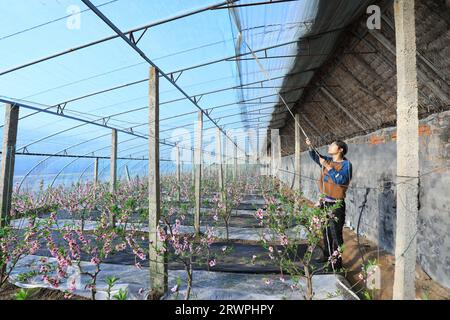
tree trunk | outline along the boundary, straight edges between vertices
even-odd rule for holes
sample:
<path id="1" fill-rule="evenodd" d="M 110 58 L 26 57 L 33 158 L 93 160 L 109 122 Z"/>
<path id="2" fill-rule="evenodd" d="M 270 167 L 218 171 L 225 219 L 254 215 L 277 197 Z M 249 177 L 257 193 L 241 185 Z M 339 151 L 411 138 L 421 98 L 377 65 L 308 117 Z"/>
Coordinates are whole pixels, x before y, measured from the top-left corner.
<path id="1" fill-rule="evenodd" d="M 312 274 L 311 274 L 308 266 L 306 264 L 304 267 L 307 289 L 305 297 L 306 300 L 312 300 L 314 293 L 313 294 L 312 278 Z"/>
<path id="2" fill-rule="evenodd" d="M 186 266 L 187 278 L 187 290 L 185 296 L 185 300 L 189 300 L 190 295 L 192 286 L 192 262 L 191 260 L 189 266 Z"/>

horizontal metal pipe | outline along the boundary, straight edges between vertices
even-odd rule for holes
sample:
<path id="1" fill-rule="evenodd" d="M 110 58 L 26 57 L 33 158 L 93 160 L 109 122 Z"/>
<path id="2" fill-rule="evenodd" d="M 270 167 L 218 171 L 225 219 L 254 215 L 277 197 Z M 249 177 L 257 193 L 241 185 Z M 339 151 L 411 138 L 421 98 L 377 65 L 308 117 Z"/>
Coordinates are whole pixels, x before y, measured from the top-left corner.
<path id="1" fill-rule="evenodd" d="M 119 38 L 119 35 L 114 35 L 84 44 L 52 55 L 45 57 L 39 59 L 7 70 L 0 72 L 0 76 L 2 76 L 15 71 L 40 63 L 71 53 L 96 45 L 118 38 Z M 160 25 L 183 18 L 213 9 L 215 7 L 228 4 L 230 2 L 237 2 L 235 1 L 224 1 L 215 4 L 181 14 L 168 18 L 156 21 L 143 26 L 132 29 L 125 31 L 125 34 L 131 34 L 135 32 L 142 31 L 152 27 Z"/>

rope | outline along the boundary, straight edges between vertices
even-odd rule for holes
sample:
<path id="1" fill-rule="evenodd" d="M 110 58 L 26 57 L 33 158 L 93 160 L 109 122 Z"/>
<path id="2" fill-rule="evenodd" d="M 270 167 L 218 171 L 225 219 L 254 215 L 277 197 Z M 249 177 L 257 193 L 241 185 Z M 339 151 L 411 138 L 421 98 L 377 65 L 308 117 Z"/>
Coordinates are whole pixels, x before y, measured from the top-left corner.
<path id="1" fill-rule="evenodd" d="M 237 17 L 232 8 L 229 8 L 233 17 L 234 22 L 239 33 L 238 37 L 245 45 L 255 60 L 258 66 L 261 71 L 265 76 L 267 81 L 271 81 L 272 79 L 269 73 L 264 67 L 255 53 L 249 45 L 246 40 L 243 36 L 241 31 L 239 22 L 237 21 Z M 303 128 L 297 120 L 283 97 L 276 89 L 272 89 L 275 93 L 280 99 L 287 110 L 294 120 L 295 125 L 297 125 L 306 139 L 311 141 Z M 313 147 L 312 149 L 319 155 L 316 149 Z"/>

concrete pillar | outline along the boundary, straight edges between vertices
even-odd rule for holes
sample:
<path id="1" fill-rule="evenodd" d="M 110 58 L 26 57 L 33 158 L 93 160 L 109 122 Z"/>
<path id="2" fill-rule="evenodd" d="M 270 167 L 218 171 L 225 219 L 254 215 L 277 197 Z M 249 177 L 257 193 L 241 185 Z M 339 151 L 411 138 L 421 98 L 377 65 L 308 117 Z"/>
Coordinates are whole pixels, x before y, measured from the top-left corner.
<path id="1" fill-rule="evenodd" d="M 115 192 L 116 188 L 117 172 L 117 130 L 113 128 L 112 133 L 111 151 L 110 162 L 110 191 L 111 193 Z"/>
<path id="2" fill-rule="evenodd" d="M 224 183 L 223 167 L 222 150 L 222 143 L 221 134 L 222 134 L 219 128 L 217 128 L 216 137 L 216 159 L 218 170 L 218 179 L 220 193 L 221 201 L 226 207 L 226 191 Z"/>
<path id="3" fill-rule="evenodd" d="M 260 164 L 260 134 L 259 130 L 260 131 L 259 127 L 257 127 L 256 132 L 256 160 L 258 167 Z"/>
<path id="4" fill-rule="evenodd" d="M 236 181 L 237 179 L 237 169 L 238 165 L 237 160 L 237 141 L 235 137 L 234 141 L 233 150 L 233 181 Z"/>
<path id="5" fill-rule="evenodd" d="M 258 142 L 261 138 L 262 146 L 261 148 L 260 143 L 259 141 L 258 144 L 258 163 L 260 166 L 260 174 L 265 176 L 269 175 L 268 166 L 269 166 L 268 149 L 268 136 L 264 135 L 263 134 L 264 139 L 263 140 L 260 136 L 260 131 L 258 131 Z"/>
<path id="6" fill-rule="evenodd" d="M 227 180 L 228 182 L 228 172 L 229 154 L 229 140 L 226 138 L 224 142 L 224 157 L 225 157 L 223 161 L 224 161 L 224 183 L 225 185 Z M 225 135 L 229 135 L 228 134 L 225 130 Z"/>
<path id="7" fill-rule="evenodd" d="M 281 158 L 280 142 L 279 129 L 271 129 L 271 167 L 272 171 L 271 174 L 275 181 L 276 176 L 277 177 L 278 177 Z"/>
<path id="8" fill-rule="evenodd" d="M 281 195 L 282 189 L 282 183 L 281 176 L 282 172 L 280 171 L 282 163 L 281 161 L 282 157 L 281 155 L 282 155 L 281 139 L 281 135 L 278 134 L 277 143 L 278 148 L 277 149 L 277 155 L 276 153 L 277 161 L 277 176 L 279 180 L 279 190 Z"/>
<path id="9" fill-rule="evenodd" d="M 271 160 L 271 174 L 274 178 L 275 177 L 277 173 L 278 164 L 277 153 L 278 155 L 277 149 L 278 151 L 278 140 L 279 130 L 277 129 L 271 129 L 270 134 L 271 146 L 270 150 Z"/>
<path id="10" fill-rule="evenodd" d="M 157 70 L 152 66 L 149 71 L 149 163 L 148 169 L 149 195 L 149 254 L 150 288 L 159 294 L 163 294 L 167 291 L 168 283 L 167 255 L 158 254 L 158 250 L 162 248 L 164 244 L 159 238 L 157 234 L 157 226 L 158 228 L 161 213 L 160 200 L 159 144 L 159 75 Z"/>
<path id="11" fill-rule="evenodd" d="M 3 137 L 0 184 L 0 227 L 6 224 L 11 208 L 11 198 L 13 190 L 14 167 L 15 163 L 15 153 L 19 112 L 19 107 L 6 104 L 5 107 L 5 115 L 3 133 Z"/>
<path id="12" fill-rule="evenodd" d="M 202 146 L 203 124 L 203 114 L 200 110 L 198 113 L 198 119 L 196 129 L 195 162 L 195 207 L 194 226 L 195 232 L 198 233 L 200 232 L 200 220 L 201 198 L 201 187 L 202 165 Z"/>
<path id="13" fill-rule="evenodd" d="M 195 183 L 195 156 L 194 147 L 191 151 L 191 163 L 192 165 L 191 169 L 192 177 L 191 176 L 192 180 L 192 185 L 196 184 Z"/>
<path id="14" fill-rule="evenodd" d="M 99 165 L 99 159 L 97 158 L 95 158 L 94 163 L 94 187 L 97 187 L 98 183 L 98 179 Z"/>
<path id="15" fill-rule="evenodd" d="M 112 133 L 111 151 L 110 162 L 110 193 L 115 193 L 117 184 L 117 130 L 113 128 Z M 113 213 L 111 213 L 110 220 L 110 222 L 111 226 L 115 226 L 115 217 Z"/>
<path id="16" fill-rule="evenodd" d="M 248 135 L 245 139 L 245 163 L 246 165 L 245 170 L 248 170 L 249 160 L 249 148 L 250 150 L 249 145 L 249 138 Z"/>
<path id="17" fill-rule="evenodd" d="M 295 156 L 294 163 L 295 167 L 294 170 L 295 174 L 294 179 L 294 190 L 298 192 L 302 191 L 301 190 L 301 139 L 301 135 L 300 128 L 298 124 L 300 119 L 300 116 L 297 112 L 295 115 L 295 124 L 294 122 L 295 130 Z"/>
<path id="18" fill-rule="evenodd" d="M 395 272 L 393 294 L 393 299 L 415 299 L 416 236 L 417 230 L 418 200 L 419 196 L 419 152 L 418 129 L 419 122 L 418 117 L 418 94 L 416 60 L 416 46 L 414 0 L 395 0 L 394 5 L 396 40 L 397 86 L 397 216 L 396 225 Z"/>
<path id="19" fill-rule="evenodd" d="M 176 170 L 177 188 L 177 201 L 180 202 L 181 198 L 181 168 L 180 149 L 178 145 L 176 148 Z"/>
<path id="20" fill-rule="evenodd" d="M 272 169 L 273 165 L 272 151 L 272 144 L 269 150 L 268 146 L 268 142 L 272 140 L 271 137 L 272 134 L 270 129 L 268 129 L 267 132 L 267 145 L 266 143 L 267 159 L 268 164 L 267 167 L 267 174 L 268 176 L 272 176 L 273 174 Z"/>
<path id="21" fill-rule="evenodd" d="M 131 181 L 131 177 L 129 171 L 128 165 L 125 165 L 125 170 L 127 181 L 129 182 Z"/>

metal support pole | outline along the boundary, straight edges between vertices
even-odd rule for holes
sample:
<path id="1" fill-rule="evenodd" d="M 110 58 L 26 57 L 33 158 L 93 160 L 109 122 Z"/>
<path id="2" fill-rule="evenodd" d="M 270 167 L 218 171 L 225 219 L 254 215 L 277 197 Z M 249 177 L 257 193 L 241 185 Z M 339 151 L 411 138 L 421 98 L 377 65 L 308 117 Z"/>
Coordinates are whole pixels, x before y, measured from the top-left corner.
<path id="1" fill-rule="evenodd" d="M 402 299 L 415 300 L 416 235 L 417 231 L 418 202 L 419 196 L 419 153 L 418 128 L 419 124 L 418 115 L 418 89 L 417 85 L 416 46 L 414 0 L 395 0 L 394 5 L 396 40 L 397 86 L 397 206 L 395 254 L 395 272 L 393 294 L 393 299 Z"/>
<path id="2" fill-rule="evenodd" d="M 19 111 L 19 107 L 9 104 L 5 104 L 5 116 L 3 134 L 3 139 L 0 184 L 0 227 L 6 225 L 10 213 L 11 205 L 11 198 L 13 190 L 14 167 L 15 163 L 15 152 L 17 135 Z"/>
<path id="3" fill-rule="evenodd" d="M 201 187 L 202 165 L 202 137 L 203 131 L 203 114 L 200 110 L 198 113 L 198 119 L 196 129 L 196 138 L 195 155 L 196 153 L 195 162 L 195 206 L 194 227 L 196 234 L 200 233 L 200 220 L 201 198 Z"/>
<path id="4" fill-rule="evenodd" d="M 149 71 L 149 163 L 148 169 L 149 195 L 149 254 L 150 288 L 155 292 L 162 295 L 167 291 L 168 287 L 167 255 L 158 251 L 163 248 L 164 244 L 159 238 L 157 234 L 161 212 L 160 205 L 160 183 L 159 160 L 159 76 L 156 68 L 151 67 Z"/>
<path id="5" fill-rule="evenodd" d="M 294 179 L 294 190 L 298 192 L 302 191 L 301 190 L 301 136 L 300 127 L 297 125 L 295 125 L 295 158 L 294 162 L 295 166 L 294 170 L 295 174 Z M 300 117 L 299 113 L 295 113 L 295 124 L 300 123 Z"/>

